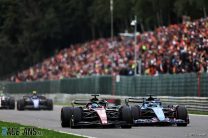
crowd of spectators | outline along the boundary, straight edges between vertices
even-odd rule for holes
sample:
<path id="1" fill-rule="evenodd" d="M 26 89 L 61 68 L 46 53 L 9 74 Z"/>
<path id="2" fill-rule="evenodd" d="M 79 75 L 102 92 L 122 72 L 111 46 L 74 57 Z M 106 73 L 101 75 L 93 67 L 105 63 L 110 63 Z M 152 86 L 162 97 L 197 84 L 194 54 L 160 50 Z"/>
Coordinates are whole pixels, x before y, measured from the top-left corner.
<path id="1" fill-rule="evenodd" d="M 181 24 L 174 24 L 167 27 L 160 27 L 152 31 L 142 33 L 137 36 L 138 42 L 136 45 L 137 58 L 141 60 L 141 73 L 147 75 L 155 76 L 159 74 L 170 73 L 170 74 L 194 72 L 208 72 L 208 18 L 204 18 L 192 22 L 188 21 Z M 72 45 L 68 48 L 63 49 L 53 57 L 46 59 L 42 62 L 28 69 L 18 73 L 9 79 L 16 82 L 39 80 L 52 80 L 61 79 L 67 77 L 79 77 L 91 75 L 115 75 L 124 73 L 128 75 L 134 74 L 134 69 L 136 66 L 134 60 L 134 39 L 132 38 L 116 37 L 112 42 L 111 39 L 101 39 L 95 40 L 81 44 Z"/>

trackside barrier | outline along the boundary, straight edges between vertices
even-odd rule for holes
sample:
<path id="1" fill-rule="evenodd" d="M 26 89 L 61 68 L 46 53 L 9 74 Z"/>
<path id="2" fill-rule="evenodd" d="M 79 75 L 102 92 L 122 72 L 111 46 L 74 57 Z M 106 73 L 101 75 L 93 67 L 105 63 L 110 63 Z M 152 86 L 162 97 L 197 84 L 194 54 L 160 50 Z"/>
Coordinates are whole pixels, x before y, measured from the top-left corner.
<path id="1" fill-rule="evenodd" d="M 144 96 L 147 94 L 151 94 L 163 96 L 171 96 L 184 97 L 190 96 L 197 97 L 208 97 L 208 73 L 199 74 L 193 73 L 188 74 L 167 74 L 159 75 L 155 77 L 142 75 L 140 76 L 133 76 L 129 77 L 125 76 L 94 76 L 79 78 L 67 78 L 59 80 L 35 81 L 31 82 L 27 82 L 15 83 L 11 82 L 3 83 L 4 89 L 6 91 L 9 93 L 29 93 L 35 90 L 39 93 L 53 93 L 76 94 L 87 94 L 98 93 L 106 95 L 111 95 L 126 96 L 124 95 L 133 96 Z"/>
<path id="2" fill-rule="evenodd" d="M 166 105 L 171 104 L 177 104 L 186 106 L 188 110 L 196 111 L 207 112 L 208 112 L 208 97 L 174 97 L 170 96 L 168 97 L 162 96 L 164 97 L 159 97 L 163 103 L 168 104 Z"/>

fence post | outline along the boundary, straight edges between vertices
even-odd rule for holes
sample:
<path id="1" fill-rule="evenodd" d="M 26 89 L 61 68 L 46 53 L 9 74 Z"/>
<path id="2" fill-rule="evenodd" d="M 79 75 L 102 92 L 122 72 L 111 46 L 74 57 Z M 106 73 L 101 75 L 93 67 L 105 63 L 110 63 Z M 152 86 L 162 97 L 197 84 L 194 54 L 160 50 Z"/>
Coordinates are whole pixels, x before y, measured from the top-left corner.
<path id="1" fill-rule="evenodd" d="M 112 77 L 112 95 L 115 95 L 116 87 L 116 76 L 114 75 L 112 75 L 111 79 Z"/>
<path id="2" fill-rule="evenodd" d="M 198 97 L 202 96 L 201 95 L 201 89 L 200 84 L 201 86 L 200 81 L 201 77 L 201 73 L 198 73 L 197 78 L 198 76 L 197 80 L 198 78 Z"/>

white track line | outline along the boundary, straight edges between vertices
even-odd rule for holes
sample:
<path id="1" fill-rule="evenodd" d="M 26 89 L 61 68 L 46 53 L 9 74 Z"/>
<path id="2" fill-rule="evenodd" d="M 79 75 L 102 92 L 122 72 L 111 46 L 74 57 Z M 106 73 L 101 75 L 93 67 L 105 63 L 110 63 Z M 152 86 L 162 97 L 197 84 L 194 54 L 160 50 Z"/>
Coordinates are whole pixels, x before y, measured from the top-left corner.
<path id="1" fill-rule="evenodd" d="M 97 138 L 95 137 L 84 135 L 82 135 L 74 133 L 62 131 L 50 129 L 46 129 L 49 130 L 50 130 L 62 133 L 67 134 L 69 134 L 82 137 L 89 138 Z M 43 128 L 41 129 L 45 129 L 47 128 Z"/>
<path id="2" fill-rule="evenodd" d="M 208 115 L 204 115 L 196 114 L 190 114 L 188 115 L 195 116 L 201 116 L 208 117 Z"/>

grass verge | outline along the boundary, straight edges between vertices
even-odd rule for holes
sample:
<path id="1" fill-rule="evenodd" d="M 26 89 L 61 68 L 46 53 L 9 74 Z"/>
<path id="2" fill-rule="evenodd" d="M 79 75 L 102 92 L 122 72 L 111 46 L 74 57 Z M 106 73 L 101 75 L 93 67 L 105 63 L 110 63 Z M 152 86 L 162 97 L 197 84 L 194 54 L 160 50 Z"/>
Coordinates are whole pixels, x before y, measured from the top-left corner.
<path id="1" fill-rule="evenodd" d="M 44 129 L 42 128 L 38 128 L 36 127 L 23 125 L 15 123 L 7 122 L 0 121 L 0 130 L 1 128 L 0 134 L 1 132 L 0 137 L 5 138 L 30 138 L 28 137 L 35 138 L 83 138 L 83 137 L 70 134 L 63 133 L 51 130 Z M 5 128 L 7 129 L 6 134 L 5 132 Z M 15 135 L 10 135 L 12 134 L 17 134 Z"/>
<path id="2" fill-rule="evenodd" d="M 208 112 L 198 111 L 190 111 L 189 109 L 188 113 L 191 114 L 206 115 L 208 115 Z"/>

